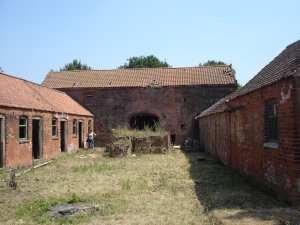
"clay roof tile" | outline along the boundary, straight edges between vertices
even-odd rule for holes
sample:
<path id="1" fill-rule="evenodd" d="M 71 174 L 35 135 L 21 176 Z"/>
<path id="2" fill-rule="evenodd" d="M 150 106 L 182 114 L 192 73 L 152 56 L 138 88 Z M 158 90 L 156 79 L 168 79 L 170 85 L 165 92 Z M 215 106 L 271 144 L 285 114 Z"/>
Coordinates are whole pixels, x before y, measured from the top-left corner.
<path id="1" fill-rule="evenodd" d="M 50 71 L 44 80 L 42 85 L 53 88 L 67 88 L 78 87 L 82 88 L 93 87 L 109 88 L 114 87 L 142 87 L 154 85 L 165 86 L 177 86 L 210 85 L 226 85 L 235 84 L 235 78 L 232 74 L 232 70 L 230 66 L 217 66 L 213 67 L 201 67 L 179 68 L 157 68 L 135 69 L 98 70 L 92 70 L 84 71 L 86 70 L 64 71 L 58 72 Z"/>
<path id="2" fill-rule="evenodd" d="M 2 73 L 0 73 L 0 106 L 28 109 L 35 110 L 40 110 L 54 112 L 61 112 L 78 115 L 92 116 L 92 114 L 87 110 L 80 105 L 69 96 L 66 93 L 49 88 L 15 77 Z"/>

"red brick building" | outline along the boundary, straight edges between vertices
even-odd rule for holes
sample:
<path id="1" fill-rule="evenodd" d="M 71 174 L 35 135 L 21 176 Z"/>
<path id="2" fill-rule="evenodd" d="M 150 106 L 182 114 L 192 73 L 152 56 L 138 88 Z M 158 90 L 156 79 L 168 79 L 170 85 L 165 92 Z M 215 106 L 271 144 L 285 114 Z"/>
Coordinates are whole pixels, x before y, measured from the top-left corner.
<path id="1" fill-rule="evenodd" d="M 88 131 L 89 127 L 92 128 L 93 122 L 93 115 L 87 110 L 77 103 L 65 93 L 23 80 L 15 77 L 0 73 L 0 167 L 16 167 L 31 164 L 34 158 L 51 158 L 60 155 L 61 151 L 73 151 L 85 145 L 85 137 Z"/>
<path id="2" fill-rule="evenodd" d="M 280 195 L 285 197 L 293 202 L 300 202 L 300 40 L 290 45 L 263 69 L 241 89 L 222 99 L 197 117 L 199 122 L 200 134 L 200 143 L 205 150 L 213 153 L 219 157 L 223 162 L 254 178 Z"/>
<path id="3" fill-rule="evenodd" d="M 42 84 L 49 87 L 61 90 L 67 93 L 78 102 L 93 112 L 95 119 L 96 144 L 105 145 L 111 141 L 111 130 L 118 127 L 143 129 L 144 124 L 151 126 L 157 121 L 161 124 L 171 133 L 171 139 L 173 143 L 182 144 L 186 137 L 198 138 L 197 130 L 198 126 L 193 118 L 219 99 L 233 92 L 236 88 L 236 81 L 230 66 L 218 66 L 216 67 L 173 68 L 133 69 L 109 70 L 73 71 L 55 72 L 51 71 L 46 77 Z"/>

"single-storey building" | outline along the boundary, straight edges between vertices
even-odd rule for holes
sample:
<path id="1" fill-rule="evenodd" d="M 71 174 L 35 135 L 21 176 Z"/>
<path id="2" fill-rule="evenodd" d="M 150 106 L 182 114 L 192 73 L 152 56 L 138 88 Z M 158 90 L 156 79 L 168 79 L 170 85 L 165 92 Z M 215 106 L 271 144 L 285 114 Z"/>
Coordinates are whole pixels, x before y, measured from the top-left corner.
<path id="1" fill-rule="evenodd" d="M 233 92 L 237 87 L 235 78 L 231 66 L 217 66 L 215 67 L 168 68 L 126 69 L 107 70 L 67 71 L 56 72 L 50 71 L 43 82 L 42 85 L 64 91 L 79 103 L 89 109 L 95 115 L 95 131 L 97 135 L 95 141 L 97 145 L 104 145 L 110 143 L 112 137 L 111 133 L 112 129 L 120 127 L 125 128 L 138 129 L 142 129 L 146 126 L 152 127 L 156 124 L 161 124 L 171 135 L 171 141 L 176 144 L 182 144 L 187 137 L 194 138 L 198 138 L 198 126 L 193 118 L 219 99 Z"/>
<path id="2" fill-rule="evenodd" d="M 226 164 L 254 178 L 259 182 L 270 188 L 279 195 L 287 198 L 292 202 L 300 202 L 300 40 L 289 46 L 267 65 L 241 89 L 222 99 L 196 117 L 199 122 L 199 135 L 201 146 L 207 151 L 211 152 L 216 155 Z"/>
<path id="3" fill-rule="evenodd" d="M 86 135 L 93 125 L 93 115 L 86 109 L 80 105 L 65 93 L 42 86 L 25 80 L 2 73 L 0 73 L 0 167 L 16 167 L 31 164 L 33 159 L 42 158 L 46 159 L 56 157 L 63 151 L 72 151 L 85 146 Z"/>

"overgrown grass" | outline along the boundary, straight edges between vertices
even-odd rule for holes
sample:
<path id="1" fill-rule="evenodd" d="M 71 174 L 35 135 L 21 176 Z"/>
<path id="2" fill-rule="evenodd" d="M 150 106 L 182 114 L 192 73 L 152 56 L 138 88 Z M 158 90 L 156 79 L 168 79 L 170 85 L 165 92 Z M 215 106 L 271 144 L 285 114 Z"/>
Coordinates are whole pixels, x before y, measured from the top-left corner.
<path id="1" fill-rule="evenodd" d="M 53 222 L 59 224 L 69 224 L 85 222 L 88 220 L 88 215 L 77 215 L 73 217 L 62 217 L 55 219 L 49 218 L 44 215 L 50 210 L 52 206 L 62 203 L 66 203 L 71 204 L 88 201 L 88 198 L 79 195 L 75 193 L 70 193 L 65 196 L 55 197 L 51 197 L 50 199 L 40 198 L 21 206 L 18 206 L 16 210 L 16 215 L 19 216 L 29 223 L 34 222 L 39 223 L 48 223 Z"/>
<path id="2" fill-rule="evenodd" d="M 117 137 L 140 137 L 159 136 L 165 136 L 167 133 L 163 127 L 160 123 L 155 123 L 153 128 L 148 126 L 145 126 L 143 130 L 135 130 L 137 129 L 129 130 L 130 129 L 121 128 L 113 129 L 113 135 Z"/>
<path id="3" fill-rule="evenodd" d="M 202 153 L 194 153 L 184 154 L 178 150 L 162 155 L 140 155 L 136 157 L 120 158 L 108 158 L 102 156 L 103 151 L 98 149 L 92 152 L 82 151 L 72 154 L 65 154 L 49 165 L 23 175 L 17 178 L 18 188 L 14 191 L 0 185 L 0 224 L 152 224 L 249 224 L 253 225 L 264 224 L 294 224 L 299 218 L 299 211 L 283 202 L 276 199 L 257 187 L 245 177 L 213 160 L 208 163 L 198 163 L 197 159 Z M 58 219 L 51 219 L 44 216 L 47 211 L 54 205 L 61 203 L 77 203 L 79 202 L 99 205 L 99 210 L 90 214 Z"/>

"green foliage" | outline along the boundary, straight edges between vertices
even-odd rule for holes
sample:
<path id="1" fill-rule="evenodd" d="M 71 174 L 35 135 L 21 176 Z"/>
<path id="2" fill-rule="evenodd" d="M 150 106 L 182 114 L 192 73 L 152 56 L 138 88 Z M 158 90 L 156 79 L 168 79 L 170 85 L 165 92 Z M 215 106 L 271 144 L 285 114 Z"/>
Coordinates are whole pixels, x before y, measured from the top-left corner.
<path id="1" fill-rule="evenodd" d="M 203 63 L 199 63 L 199 66 L 215 66 L 224 65 L 228 65 L 222 61 L 210 60 L 206 61 L 208 62 Z"/>
<path id="2" fill-rule="evenodd" d="M 71 63 L 65 64 L 66 65 L 62 68 L 60 68 L 60 71 L 78 70 L 91 70 L 91 67 L 87 66 L 86 64 L 82 64 L 80 60 L 79 61 L 76 59 L 74 59 Z"/>
<path id="3" fill-rule="evenodd" d="M 0 67 L 0 72 L 4 72 L 5 71 L 1 68 L 3 67 Z"/>
<path id="4" fill-rule="evenodd" d="M 149 55 L 149 56 L 131 57 L 128 60 L 127 58 L 128 63 L 124 63 L 126 64 L 120 66 L 119 69 L 134 68 L 149 68 L 168 67 L 172 67 L 165 61 L 161 61 L 156 57 L 153 55 Z"/>

